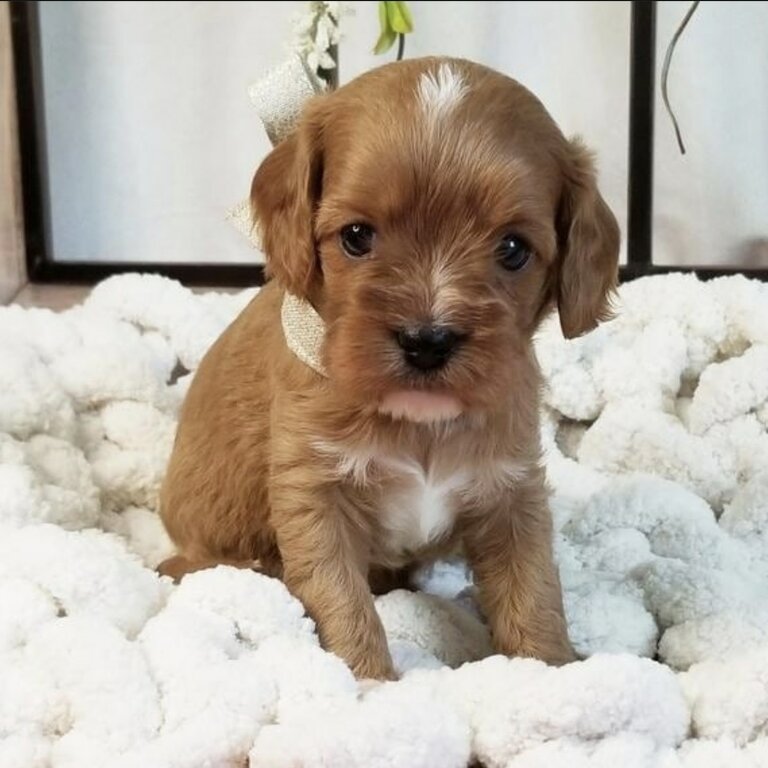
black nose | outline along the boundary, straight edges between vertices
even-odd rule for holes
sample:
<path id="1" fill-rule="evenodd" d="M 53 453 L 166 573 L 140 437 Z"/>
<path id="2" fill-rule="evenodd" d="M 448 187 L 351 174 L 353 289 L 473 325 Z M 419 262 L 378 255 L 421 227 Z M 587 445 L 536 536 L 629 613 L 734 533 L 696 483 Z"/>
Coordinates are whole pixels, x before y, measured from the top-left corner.
<path id="1" fill-rule="evenodd" d="M 406 362 L 413 367 L 422 371 L 428 371 L 438 369 L 444 366 L 455 350 L 461 338 L 460 334 L 450 328 L 438 326 L 424 326 L 419 328 L 409 329 L 403 329 L 397 332 L 397 341 L 403 351 Z"/>

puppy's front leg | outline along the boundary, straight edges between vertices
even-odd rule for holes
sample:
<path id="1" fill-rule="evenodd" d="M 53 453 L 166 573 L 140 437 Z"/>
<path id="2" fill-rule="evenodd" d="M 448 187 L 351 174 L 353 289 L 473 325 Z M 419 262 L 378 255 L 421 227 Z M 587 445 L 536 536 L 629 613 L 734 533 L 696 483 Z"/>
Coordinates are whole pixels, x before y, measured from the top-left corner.
<path id="1" fill-rule="evenodd" d="M 568 639 L 559 578 L 552 552 L 552 526 L 543 481 L 536 471 L 533 476 L 507 492 L 495 503 L 469 516 L 464 533 L 465 550 L 473 570 L 482 608 L 489 622 L 495 649 L 507 655 L 534 657 L 553 664 L 561 664 L 577 659 Z"/>
<path id="2" fill-rule="evenodd" d="M 276 508 L 274 515 L 278 544 L 283 562 L 283 578 L 290 592 L 300 600 L 316 623 L 319 636 L 324 648 L 340 656 L 351 668 L 358 678 L 396 679 L 383 627 L 376 612 L 368 581 L 365 555 L 350 529 L 349 523 L 340 511 L 317 497 L 301 499 L 295 488 Z"/>

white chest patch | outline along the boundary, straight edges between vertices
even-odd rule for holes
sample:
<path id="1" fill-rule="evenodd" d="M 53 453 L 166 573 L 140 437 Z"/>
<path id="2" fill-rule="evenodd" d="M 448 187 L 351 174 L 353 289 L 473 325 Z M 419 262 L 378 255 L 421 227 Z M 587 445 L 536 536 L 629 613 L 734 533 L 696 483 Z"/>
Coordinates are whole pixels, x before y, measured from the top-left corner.
<path id="1" fill-rule="evenodd" d="M 474 506 L 495 500 L 526 477 L 529 467 L 524 464 L 508 460 L 496 460 L 471 471 L 467 468 L 437 476 L 431 471 L 427 471 L 416 461 L 360 451 L 354 452 L 338 444 L 317 440 L 314 445 L 319 455 L 334 458 L 338 480 L 350 483 L 364 491 L 368 486 L 377 498 L 375 513 L 385 539 L 379 542 L 383 550 L 395 555 L 415 552 L 449 534 L 461 507 Z"/>
<path id="2" fill-rule="evenodd" d="M 453 525 L 460 501 L 459 494 L 467 479 L 461 474 L 437 481 L 425 475 L 419 468 L 406 465 L 405 475 L 397 478 L 396 489 L 384 497 L 381 522 L 389 535 L 387 548 L 397 552 L 414 551 L 440 539 L 444 535 L 449 533 Z"/>

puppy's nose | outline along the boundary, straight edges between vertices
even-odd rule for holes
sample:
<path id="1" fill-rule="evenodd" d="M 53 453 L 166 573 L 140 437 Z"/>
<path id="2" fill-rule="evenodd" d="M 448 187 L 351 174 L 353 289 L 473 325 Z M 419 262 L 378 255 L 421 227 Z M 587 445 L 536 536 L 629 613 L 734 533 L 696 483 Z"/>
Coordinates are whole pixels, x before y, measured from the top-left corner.
<path id="1" fill-rule="evenodd" d="M 406 362 L 413 367 L 422 371 L 436 370 L 444 366 L 455 350 L 461 338 L 460 334 L 451 328 L 440 326 L 423 326 L 415 329 L 403 329 L 397 332 L 397 341 L 403 351 Z"/>

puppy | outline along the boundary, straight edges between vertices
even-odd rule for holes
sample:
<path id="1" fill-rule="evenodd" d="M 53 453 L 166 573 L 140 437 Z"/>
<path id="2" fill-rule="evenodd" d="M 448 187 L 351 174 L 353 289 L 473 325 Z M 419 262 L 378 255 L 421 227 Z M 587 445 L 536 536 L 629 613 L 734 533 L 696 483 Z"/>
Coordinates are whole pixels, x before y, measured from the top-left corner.
<path id="1" fill-rule="evenodd" d="M 541 456 L 538 419 L 541 378 L 531 343 L 539 322 L 556 306 L 567 338 L 587 332 L 606 316 L 617 273 L 619 237 L 616 221 L 597 190 L 591 159 L 581 144 L 567 141 L 538 100 L 515 80 L 464 60 L 427 58 L 383 66 L 308 104 L 295 132 L 264 160 L 253 179 L 252 200 L 271 280 L 207 353 L 188 392 L 162 494 L 162 518 L 180 553 L 160 568 L 173 576 L 217 563 L 253 566 L 282 580 L 315 620 L 322 644 L 345 660 L 359 677 L 389 679 L 395 673 L 371 592 L 403 584 L 408 567 L 461 546 L 468 559 L 497 652 L 561 663 L 574 659 L 564 619 Z"/>

